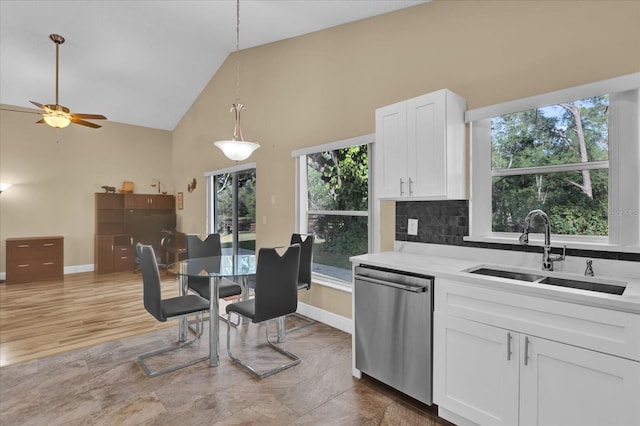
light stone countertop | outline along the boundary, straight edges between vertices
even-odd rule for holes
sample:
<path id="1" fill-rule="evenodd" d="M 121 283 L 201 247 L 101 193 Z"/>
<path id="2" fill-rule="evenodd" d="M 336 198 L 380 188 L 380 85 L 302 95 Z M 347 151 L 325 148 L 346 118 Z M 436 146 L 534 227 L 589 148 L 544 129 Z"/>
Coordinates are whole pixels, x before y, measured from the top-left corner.
<path id="1" fill-rule="evenodd" d="M 485 286 L 506 291 L 567 302 L 632 313 L 640 315 L 640 277 L 636 278 L 634 273 L 620 276 L 609 275 L 605 276 L 596 274 L 593 278 L 609 281 L 621 281 L 627 283 L 625 291 L 621 296 L 604 293 L 510 279 L 472 274 L 465 271 L 480 266 L 502 269 L 514 269 L 519 271 L 543 275 L 556 276 L 579 280 L 590 280 L 582 274 L 567 272 L 548 272 L 527 265 L 528 261 L 514 261 L 514 256 L 505 251 L 502 256 L 493 256 L 489 259 L 468 255 L 470 251 L 460 250 L 459 256 L 453 255 L 456 249 L 435 247 L 435 249 L 427 251 L 436 253 L 401 251 L 392 251 L 355 256 L 350 259 L 354 265 L 365 264 L 433 276 L 437 285 L 439 277 L 475 285 Z M 637 266 L 640 275 L 640 263 L 629 265 L 632 271 Z"/>

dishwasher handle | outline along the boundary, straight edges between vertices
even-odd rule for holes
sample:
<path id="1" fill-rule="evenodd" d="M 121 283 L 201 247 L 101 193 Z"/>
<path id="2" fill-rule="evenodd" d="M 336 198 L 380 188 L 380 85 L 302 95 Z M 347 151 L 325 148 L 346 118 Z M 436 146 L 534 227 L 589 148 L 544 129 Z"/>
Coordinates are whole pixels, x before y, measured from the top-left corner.
<path id="1" fill-rule="evenodd" d="M 357 280 L 390 287 L 406 291 L 417 293 L 422 293 L 426 292 L 428 287 L 427 285 L 423 286 L 413 286 L 405 285 L 388 281 L 382 280 L 360 275 L 356 275 L 355 278 Z"/>

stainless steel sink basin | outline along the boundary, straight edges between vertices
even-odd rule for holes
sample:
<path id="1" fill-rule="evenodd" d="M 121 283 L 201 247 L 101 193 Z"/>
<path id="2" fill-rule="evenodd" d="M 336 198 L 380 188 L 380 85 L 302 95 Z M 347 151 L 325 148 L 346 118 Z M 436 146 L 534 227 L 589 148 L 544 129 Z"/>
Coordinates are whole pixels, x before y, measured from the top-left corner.
<path id="1" fill-rule="evenodd" d="M 601 280 L 589 277 L 583 280 L 575 278 L 562 277 L 557 274 L 549 275 L 545 275 L 522 271 L 514 270 L 493 268 L 484 266 L 480 266 L 466 271 L 473 274 L 497 277 L 542 284 L 558 286 L 577 289 L 604 293 L 618 295 L 622 295 L 626 288 L 626 283 L 622 282 Z"/>
<path id="2" fill-rule="evenodd" d="M 498 277 L 518 280 L 532 282 L 540 280 L 545 276 L 533 274 L 514 271 L 503 270 L 487 268 L 479 268 L 479 269 L 468 271 L 475 274 L 477 274 Z"/>
<path id="3" fill-rule="evenodd" d="M 560 286 L 605 293 L 619 295 L 623 293 L 626 287 L 625 286 L 612 284 L 587 281 L 581 281 L 555 277 L 547 277 L 540 281 L 540 283 L 544 284 Z"/>

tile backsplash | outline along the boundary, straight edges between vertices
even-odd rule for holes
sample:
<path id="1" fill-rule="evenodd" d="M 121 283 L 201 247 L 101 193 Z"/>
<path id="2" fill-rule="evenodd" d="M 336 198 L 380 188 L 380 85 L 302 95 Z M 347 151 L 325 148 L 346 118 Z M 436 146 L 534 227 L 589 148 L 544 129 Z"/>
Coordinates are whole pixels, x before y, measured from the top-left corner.
<path id="1" fill-rule="evenodd" d="M 464 242 L 463 237 L 469 235 L 469 202 L 465 200 L 448 200 L 444 201 L 396 201 L 395 236 L 395 241 L 402 241 L 463 246 L 518 251 L 539 252 L 541 247 L 481 242 Z M 567 256 L 587 257 L 640 262 L 640 254 L 636 253 L 576 249 L 567 248 L 566 252 Z M 407 235 L 408 219 L 418 219 L 417 235 Z M 561 252 L 561 247 L 554 247 L 552 251 L 557 254 Z"/>

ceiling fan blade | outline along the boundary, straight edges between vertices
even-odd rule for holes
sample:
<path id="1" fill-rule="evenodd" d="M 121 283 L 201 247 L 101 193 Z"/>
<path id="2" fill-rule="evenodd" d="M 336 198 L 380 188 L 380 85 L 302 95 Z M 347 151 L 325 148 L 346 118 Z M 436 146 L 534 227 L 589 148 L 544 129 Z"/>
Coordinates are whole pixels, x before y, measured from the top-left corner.
<path id="1" fill-rule="evenodd" d="M 100 128 L 101 126 L 81 119 L 76 117 L 77 116 L 72 116 L 71 121 L 73 123 L 89 127 L 94 128 Z"/>
<path id="2" fill-rule="evenodd" d="M 39 108 L 43 110 L 46 109 L 43 107 L 45 106 L 41 104 L 33 101 L 29 101 L 33 104 Z"/>
<path id="3" fill-rule="evenodd" d="M 105 120 L 107 119 L 104 115 L 96 114 L 89 114 L 77 113 L 73 113 L 72 116 L 81 119 L 101 119 Z"/>

